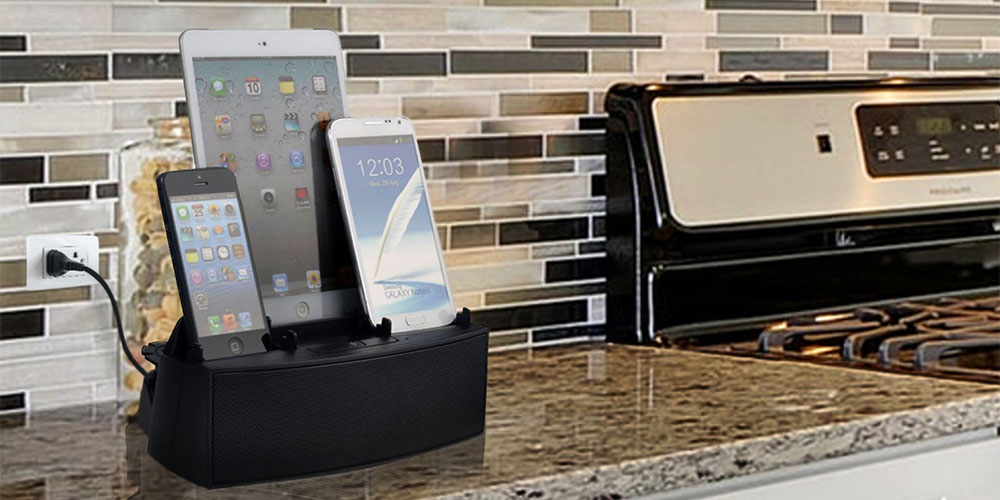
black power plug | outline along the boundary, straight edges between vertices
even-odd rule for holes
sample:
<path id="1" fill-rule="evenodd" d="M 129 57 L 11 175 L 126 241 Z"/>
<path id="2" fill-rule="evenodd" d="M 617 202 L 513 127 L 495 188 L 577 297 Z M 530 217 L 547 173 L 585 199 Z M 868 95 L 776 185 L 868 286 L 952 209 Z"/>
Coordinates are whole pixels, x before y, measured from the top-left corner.
<path id="1" fill-rule="evenodd" d="M 45 269 L 48 275 L 54 277 L 59 277 L 64 275 L 70 271 L 77 271 L 84 272 L 85 265 L 71 259 L 59 250 L 49 250 L 46 255 Z"/>
<path id="2" fill-rule="evenodd" d="M 126 356 L 139 373 L 145 376 L 147 372 L 132 354 L 128 347 L 123 331 L 121 319 L 117 302 L 109 286 L 100 274 L 88 266 L 72 259 L 59 250 L 49 250 L 45 256 L 45 264 L 47 274 L 54 277 L 60 277 L 70 271 L 84 272 L 94 278 L 104 289 L 110 300 L 118 331 L 120 342 Z"/>

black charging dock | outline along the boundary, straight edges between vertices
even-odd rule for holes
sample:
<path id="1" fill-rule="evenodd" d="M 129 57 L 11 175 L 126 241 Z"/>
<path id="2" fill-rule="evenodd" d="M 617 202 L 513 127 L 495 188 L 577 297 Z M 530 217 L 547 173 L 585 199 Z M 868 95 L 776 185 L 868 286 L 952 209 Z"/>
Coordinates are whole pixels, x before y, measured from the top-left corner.
<path id="1" fill-rule="evenodd" d="M 320 474 L 362 467 L 425 451 L 480 434 L 484 430 L 487 370 L 488 328 L 471 323 L 469 310 L 464 308 L 451 325 L 391 335 L 388 319 L 373 329 L 366 320 L 352 319 L 309 324 L 272 330 L 268 352 L 215 360 L 202 360 L 200 347 L 190 341 L 180 321 L 167 342 L 147 345 L 142 352 L 157 367 L 144 378 L 137 420 L 148 439 L 148 453 L 164 467 L 191 482 L 210 488 Z"/>

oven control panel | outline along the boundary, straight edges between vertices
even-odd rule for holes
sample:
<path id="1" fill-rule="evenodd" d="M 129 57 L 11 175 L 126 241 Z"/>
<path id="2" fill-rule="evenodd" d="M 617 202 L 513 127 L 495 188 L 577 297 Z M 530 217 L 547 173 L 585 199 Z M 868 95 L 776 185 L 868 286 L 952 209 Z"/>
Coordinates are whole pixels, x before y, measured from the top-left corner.
<path id="1" fill-rule="evenodd" d="M 855 111 L 861 136 L 867 170 L 872 177 L 949 173 L 1000 169 L 1000 101 L 983 101 L 979 102 L 923 103 L 861 105 Z"/>
<path id="2" fill-rule="evenodd" d="M 1000 203 L 1000 87 L 989 85 L 949 88 L 870 88 L 825 92 L 747 92 L 742 94 L 666 95 L 654 98 L 651 107 L 666 200 L 658 200 L 678 224 L 692 228 L 750 223 L 770 223 L 812 218 L 848 217 L 892 211 L 936 210 L 944 207 Z"/>

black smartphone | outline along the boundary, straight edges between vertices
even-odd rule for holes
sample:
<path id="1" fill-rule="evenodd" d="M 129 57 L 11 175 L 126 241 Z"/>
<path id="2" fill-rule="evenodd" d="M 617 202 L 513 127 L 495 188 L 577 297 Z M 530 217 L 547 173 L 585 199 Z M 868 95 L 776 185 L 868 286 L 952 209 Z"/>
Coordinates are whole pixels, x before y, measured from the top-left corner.
<path id="1" fill-rule="evenodd" d="M 158 193 L 187 331 L 195 334 L 196 338 L 189 338 L 201 344 L 204 359 L 216 359 L 238 355 L 266 352 L 263 337 L 269 332 L 248 235 L 246 223 L 235 176 L 226 167 L 166 172 L 157 177 Z"/>
<path id="2" fill-rule="evenodd" d="M 323 236 L 319 239 L 320 267 L 323 276 L 329 277 L 331 287 L 339 291 L 337 305 L 340 309 L 328 315 L 332 317 L 343 315 L 352 308 L 360 308 L 361 304 L 356 283 L 353 259 L 342 217 L 340 213 L 340 201 L 335 182 L 326 135 L 326 130 L 331 121 L 319 121 L 311 128 L 310 143 L 313 166 L 313 183 L 316 187 L 315 200 L 317 224 L 317 233 Z M 326 288 L 326 278 L 324 278 L 324 291 Z"/>

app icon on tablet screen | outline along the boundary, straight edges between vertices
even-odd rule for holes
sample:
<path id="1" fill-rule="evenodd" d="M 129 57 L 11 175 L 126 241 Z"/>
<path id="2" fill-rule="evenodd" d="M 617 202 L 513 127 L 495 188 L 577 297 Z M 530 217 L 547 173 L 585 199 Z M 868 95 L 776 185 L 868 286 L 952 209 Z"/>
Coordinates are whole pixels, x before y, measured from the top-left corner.
<path id="1" fill-rule="evenodd" d="M 279 273 L 272 276 L 273 288 L 276 293 L 283 293 L 289 291 L 289 286 L 288 282 L 287 275 L 283 273 Z"/>
<path id="2" fill-rule="evenodd" d="M 236 155 L 233 153 L 225 152 L 220 154 L 219 167 L 226 168 L 230 170 L 235 173 L 237 169 L 237 162 Z"/>
<path id="3" fill-rule="evenodd" d="M 216 115 L 215 118 L 217 133 L 221 135 L 230 135 L 232 132 L 232 128 L 231 117 L 228 115 Z"/>
<path id="4" fill-rule="evenodd" d="M 212 95 L 216 97 L 225 97 L 228 93 L 226 85 L 226 81 L 222 78 L 217 77 L 211 78 L 209 84 Z"/>
<path id="5" fill-rule="evenodd" d="M 303 152 L 300 150 L 293 150 L 289 152 L 290 167 L 298 169 L 305 167 L 305 160 Z"/>
<path id="6" fill-rule="evenodd" d="M 326 79 L 323 75 L 312 76 L 313 91 L 317 93 L 325 93 L 327 90 L 326 83 Z"/>
<path id="7" fill-rule="evenodd" d="M 262 134 L 266 132 L 266 120 L 264 114 L 250 114 L 250 123 L 251 131 L 256 134 Z"/>
<path id="8" fill-rule="evenodd" d="M 258 170 L 263 171 L 269 171 L 271 168 L 271 159 L 269 154 L 265 152 L 259 152 L 256 156 L 256 162 Z"/>
<path id="9" fill-rule="evenodd" d="M 294 94 L 295 91 L 294 86 L 294 82 L 291 76 L 279 76 L 279 92 L 282 94 Z"/>
<path id="10" fill-rule="evenodd" d="M 259 78 L 255 76 L 250 76 L 245 78 L 245 90 L 248 95 L 256 96 L 261 94 L 261 86 Z"/>

